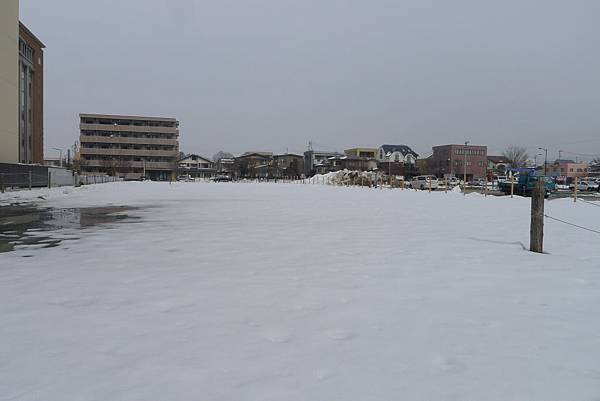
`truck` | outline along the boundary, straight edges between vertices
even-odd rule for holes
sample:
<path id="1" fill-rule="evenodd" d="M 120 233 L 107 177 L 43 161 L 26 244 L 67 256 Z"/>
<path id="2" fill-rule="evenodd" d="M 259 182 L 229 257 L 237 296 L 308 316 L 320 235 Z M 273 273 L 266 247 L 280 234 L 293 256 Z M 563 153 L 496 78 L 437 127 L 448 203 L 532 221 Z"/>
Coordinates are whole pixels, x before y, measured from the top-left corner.
<path id="1" fill-rule="evenodd" d="M 513 190 L 515 195 L 530 196 L 539 179 L 544 177 L 536 175 L 534 170 L 519 169 L 517 177 L 513 173 L 512 183 L 510 177 L 507 181 L 498 181 L 499 190 L 508 195 L 511 194 L 511 185 L 514 185 Z M 556 183 L 549 177 L 545 177 L 545 197 L 547 198 L 550 194 L 556 190 Z"/>

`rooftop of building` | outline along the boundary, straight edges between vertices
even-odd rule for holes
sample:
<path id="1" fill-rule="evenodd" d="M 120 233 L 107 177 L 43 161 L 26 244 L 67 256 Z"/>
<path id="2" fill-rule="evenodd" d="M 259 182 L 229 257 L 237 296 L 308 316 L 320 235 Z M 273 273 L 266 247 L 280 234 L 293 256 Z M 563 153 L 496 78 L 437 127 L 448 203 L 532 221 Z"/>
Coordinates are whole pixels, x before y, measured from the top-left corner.
<path id="1" fill-rule="evenodd" d="M 397 145 L 393 145 L 385 144 L 381 146 L 381 147 L 386 154 L 389 154 L 395 152 L 399 152 L 404 156 L 411 154 L 416 157 L 419 155 L 408 146 L 403 144 Z"/>
<path id="2" fill-rule="evenodd" d="M 30 30 L 20 21 L 19 22 L 19 26 L 20 30 L 22 30 L 29 36 L 34 40 L 38 43 L 37 44 L 40 48 L 44 48 L 46 47 L 44 43 Z"/>
<path id="3" fill-rule="evenodd" d="M 150 121 L 160 121 L 177 122 L 177 118 L 166 117 L 146 116 L 124 115 L 99 114 L 98 114 L 80 113 L 79 115 L 80 119 L 87 118 L 101 119 L 122 120 L 127 120 Z"/>

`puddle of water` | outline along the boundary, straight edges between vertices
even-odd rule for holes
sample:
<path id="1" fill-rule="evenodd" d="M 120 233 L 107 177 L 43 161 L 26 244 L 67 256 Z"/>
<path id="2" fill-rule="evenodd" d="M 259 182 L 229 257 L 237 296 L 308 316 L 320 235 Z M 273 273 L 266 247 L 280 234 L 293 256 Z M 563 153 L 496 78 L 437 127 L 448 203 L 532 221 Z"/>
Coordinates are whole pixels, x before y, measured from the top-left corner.
<path id="1" fill-rule="evenodd" d="M 61 242 L 80 238 L 76 231 L 109 223 L 128 223 L 136 221 L 139 217 L 127 215 L 127 212 L 137 209 L 132 207 L 122 206 L 90 207 L 82 208 L 41 208 L 29 205 L 0 206 L 0 253 L 13 251 L 17 248 L 35 249 L 57 247 Z"/>

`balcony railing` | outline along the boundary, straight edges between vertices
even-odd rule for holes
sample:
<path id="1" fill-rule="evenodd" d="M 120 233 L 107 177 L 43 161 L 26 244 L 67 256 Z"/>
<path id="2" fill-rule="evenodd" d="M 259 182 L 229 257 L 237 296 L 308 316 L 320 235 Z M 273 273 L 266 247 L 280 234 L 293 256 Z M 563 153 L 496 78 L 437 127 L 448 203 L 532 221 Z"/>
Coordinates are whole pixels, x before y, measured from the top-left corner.
<path id="1" fill-rule="evenodd" d="M 147 138 L 121 137 L 97 136 L 90 136 L 80 135 L 80 143 L 91 143 L 114 144 L 132 144 L 155 145 L 165 145 L 178 146 L 178 139 Z"/>
<path id="2" fill-rule="evenodd" d="M 146 162 L 136 161 L 116 162 L 112 164 L 106 161 L 98 160 L 86 160 L 82 162 L 82 169 L 84 170 L 88 167 L 109 167 L 114 166 L 117 170 L 121 169 L 132 168 L 143 168 L 151 170 L 176 170 L 176 164 L 168 162 Z"/>
<path id="3" fill-rule="evenodd" d="M 179 134 L 178 128 L 174 127 L 155 127 L 147 126 L 125 125 L 103 124 L 90 124 L 80 123 L 80 130 L 106 131 L 111 132 L 127 132 L 144 133 L 167 134 Z"/>
<path id="4" fill-rule="evenodd" d="M 113 155 L 117 156 L 124 155 L 136 156 L 155 157 L 171 157 L 176 158 L 179 152 L 176 150 L 151 150 L 129 149 L 117 149 L 95 148 L 81 147 L 80 150 L 81 154 L 86 155 Z"/>

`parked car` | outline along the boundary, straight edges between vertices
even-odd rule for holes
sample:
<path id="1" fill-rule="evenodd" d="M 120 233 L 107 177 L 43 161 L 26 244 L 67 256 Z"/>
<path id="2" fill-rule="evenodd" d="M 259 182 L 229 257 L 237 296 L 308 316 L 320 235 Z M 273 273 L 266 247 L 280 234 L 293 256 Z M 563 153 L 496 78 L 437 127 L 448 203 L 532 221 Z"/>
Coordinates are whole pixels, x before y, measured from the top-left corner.
<path id="1" fill-rule="evenodd" d="M 600 184 L 598 181 L 594 180 L 589 180 L 588 183 L 588 190 L 591 191 L 598 191 L 600 186 Z"/>
<path id="2" fill-rule="evenodd" d="M 577 186 L 577 190 L 580 191 L 588 191 L 590 190 L 590 186 L 588 182 L 586 181 L 578 181 Z M 569 185 L 569 188 L 572 190 L 576 189 L 575 188 L 575 184 L 574 182 Z"/>
<path id="3" fill-rule="evenodd" d="M 177 177 L 177 181 L 189 181 L 190 179 L 190 177 L 186 175 L 181 175 Z"/>
<path id="4" fill-rule="evenodd" d="M 223 175 L 219 175 L 212 178 L 212 181 L 215 182 L 231 182 L 232 180 L 232 178 L 228 176 Z"/>
<path id="5" fill-rule="evenodd" d="M 456 177 L 451 177 L 447 178 L 448 187 L 454 187 L 458 185 L 460 185 L 460 180 Z"/>
<path id="6" fill-rule="evenodd" d="M 439 184 L 437 177 L 429 175 L 424 175 L 420 176 L 414 177 L 411 183 L 411 187 L 415 189 L 419 189 L 424 190 L 431 188 L 433 190 L 438 188 Z"/>
<path id="7" fill-rule="evenodd" d="M 469 183 L 470 186 L 475 187 L 484 187 L 485 185 L 485 180 L 482 178 L 478 178 L 473 180 Z"/>

